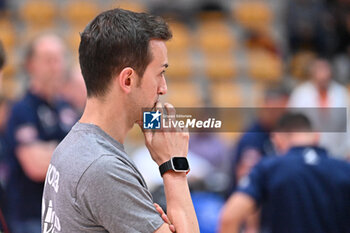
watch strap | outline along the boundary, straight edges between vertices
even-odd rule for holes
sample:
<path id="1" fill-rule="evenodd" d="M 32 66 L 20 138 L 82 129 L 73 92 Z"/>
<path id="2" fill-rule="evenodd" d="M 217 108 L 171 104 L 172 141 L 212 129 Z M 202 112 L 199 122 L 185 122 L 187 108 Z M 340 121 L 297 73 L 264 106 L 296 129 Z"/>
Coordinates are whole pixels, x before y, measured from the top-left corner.
<path id="1" fill-rule="evenodd" d="M 172 164 L 170 159 L 169 161 L 168 161 L 164 163 L 159 166 L 159 170 L 162 177 L 164 173 L 170 170 L 173 170 Z"/>

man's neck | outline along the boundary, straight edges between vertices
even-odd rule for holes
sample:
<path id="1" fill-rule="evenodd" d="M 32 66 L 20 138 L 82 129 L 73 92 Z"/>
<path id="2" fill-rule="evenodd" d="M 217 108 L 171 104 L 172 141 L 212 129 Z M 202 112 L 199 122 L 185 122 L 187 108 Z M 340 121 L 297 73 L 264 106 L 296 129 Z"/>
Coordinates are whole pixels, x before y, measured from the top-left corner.
<path id="1" fill-rule="evenodd" d="M 31 93 L 36 96 L 48 103 L 50 105 L 52 105 L 54 103 L 55 97 L 52 95 L 50 95 L 46 93 L 43 92 L 45 91 L 41 91 L 38 89 L 32 87 L 29 89 L 30 93 Z"/>
<path id="2" fill-rule="evenodd" d="M 104 101 L 101 99 L 93 97 L 87 99 L 86 105 L 82 116 L 79 122 L 93 124 L 98 126 L 104 131 L 116 140 L 122 144 L 123 144 L 125 139 L 128 132 L 132 127 L 133 125 L 128 118 L 125 111 L 119 110 L 122 109 L 122 104 L 117 102 Z"/>

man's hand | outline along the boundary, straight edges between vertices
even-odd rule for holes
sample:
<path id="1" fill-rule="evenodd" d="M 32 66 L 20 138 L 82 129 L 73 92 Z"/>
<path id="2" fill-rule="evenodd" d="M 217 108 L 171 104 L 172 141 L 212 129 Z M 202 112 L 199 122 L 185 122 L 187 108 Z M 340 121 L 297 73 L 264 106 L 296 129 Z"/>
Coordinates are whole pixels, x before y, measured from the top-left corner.
<path id="1" fill-rule="evenodd" d="M 184 131 L 184 129 L 177 128 L 169 130 L 172 132 L 165 132 L 164 129 L 158 130 L 154 132 L 147 130 L 144 131 L 145 143 L 151 155 L 153 160 L 158 164 L 158 166 L 171 159 L 171 157 L 177 156 L 182 157 L 186 157 L 188 152 L 189 133 Z M 166 108 L 168 115 L 175 116 L 175 109 L 170 103 L 165 103 L 164 106 Z M 157 110 L 163 113 L 162 109 L 162 105 L 159 101 L 156 106 Z"/>
<path id="2" fill-rule="evenodd" d="M 165 224 L 169 225 L 170 231 L 174 232 L 171 226 L 173 225 L 177 232 L 182 233 L 199 233 L 199 227 L 189 190 L 186 174 L 182 173 L 166 172 L 163 176 L 164 189 L 167 203 L 167 217 L 162 210 L 156 207 L 165 222 L 156 232 L 165 232 L 169 231 Z M 189 133 L 183 129 L 177 128 L 167 132 L 163 128 L 154 132 L 148 130 L 144 130 L 145 142 L 153 160 L 159 165 L 170 160 L 174 156 L 186 157 L 188 152 Z M 165 104 L 168 115 L 175 116 L 175 108 L 170 104 Z M 162 104 L 158 102 L 156 107 L 162 114 Z"/>
<path id="3" fill-rule="evenodd" d="M 164 222 L 168 224 L 169 226 L 170 231 L 174 233 L 176 232 L 175 227 L 176 226 L 172 225 L 166 214 L 164 212 L 162 208 L 156 203 L 154 203 L 154 205 L 156 209 L 161 216 Z"/>
<path id="4" fill-rule="evenodd" d="M 33 143 L 29 145 L 19 145 L 16 149 L 16 155 L 19 162 L 26 176 L 32 180 L 36 182 L 43 182 L 45 179 L 47 170 L 53 153 L 57 145 L 57 142 L 45 142 L 41 141 L 39 142 Z"/>
<path id="5" fill-rule="evenodd" d="M 241 226 L 247 219 L 247 218 L 253 214 L 256 209 L 256 204 L 254 200 L 248 195 L 244 193 L 237 192 L 232 195 L 227 202 L 223 208 L 221 213 L 220 222 L 220 228 L 219 233 L 238 233 Z"/>

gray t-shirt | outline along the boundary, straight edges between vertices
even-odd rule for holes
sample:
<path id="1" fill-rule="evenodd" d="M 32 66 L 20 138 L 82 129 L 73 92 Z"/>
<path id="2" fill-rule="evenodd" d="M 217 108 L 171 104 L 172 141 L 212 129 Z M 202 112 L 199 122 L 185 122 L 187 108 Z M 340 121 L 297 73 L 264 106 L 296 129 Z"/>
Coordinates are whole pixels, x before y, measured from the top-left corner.
<path id="1" fill-rule="evenodd" d="M 42 232 L 61 232 L 65 233 L 86 232 L 116 232 L 120 233 L 153 232 L 164 223 L 153 205 L 152 197 L 141 174 L 125 152 L 122 144 L 116 141 L 97 126 L 90 124 L 77 123 L 66 137 L 59 145 L 54 152 L 47 174 L 43 196 L 42 211 Z"/>

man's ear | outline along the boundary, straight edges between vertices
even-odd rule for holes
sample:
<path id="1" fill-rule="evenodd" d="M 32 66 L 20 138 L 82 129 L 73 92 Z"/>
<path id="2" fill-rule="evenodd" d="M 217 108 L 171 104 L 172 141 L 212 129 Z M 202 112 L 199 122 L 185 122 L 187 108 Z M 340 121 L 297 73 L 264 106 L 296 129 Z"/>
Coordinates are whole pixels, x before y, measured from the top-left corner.
<path id="1" fill-rule="evenodd" d="M 130 93 L 132 84 L 135 82 L 135 78 L 136 73 L 135 72 L 132 68 L 128 67 L 126 67 L 120 72 L 118 80 L 119 85 L 122 90 L 126 93 Z"/>

